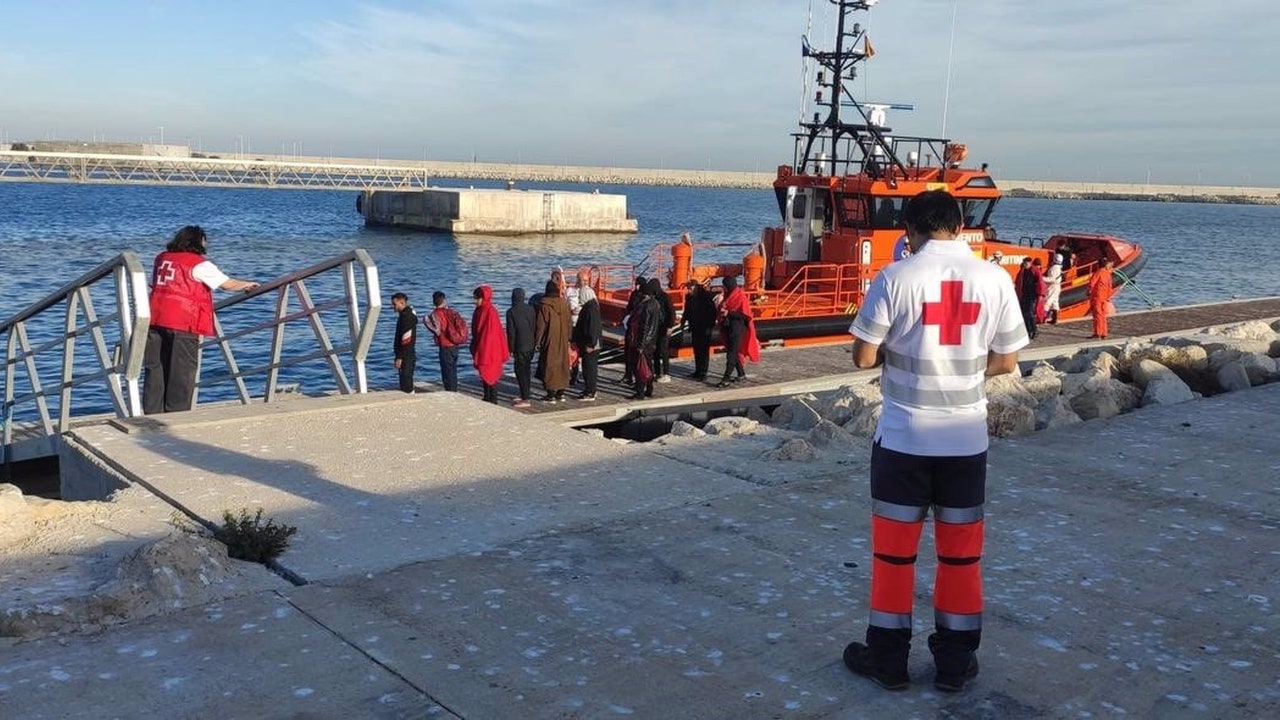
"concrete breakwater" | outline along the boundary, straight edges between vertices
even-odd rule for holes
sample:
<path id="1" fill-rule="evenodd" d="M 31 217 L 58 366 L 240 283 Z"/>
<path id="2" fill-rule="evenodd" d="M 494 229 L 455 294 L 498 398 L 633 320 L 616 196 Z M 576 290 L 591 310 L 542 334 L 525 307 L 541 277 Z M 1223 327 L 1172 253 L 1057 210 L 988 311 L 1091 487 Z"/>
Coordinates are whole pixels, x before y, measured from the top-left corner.
<path id="1" fill-rule="evenodd" d="M 603 167 L 583 166 L 426 161 L 419 163 L 433 180 L 450 179 L 514 180 L 528 182 L 569 182 L 581 184 L 673 186 L 760 189 L 770 189 L 775 179 L 775 172 Z M 1039 197 L 1059 199 L 1095 199 L 1252 204 L 1280 204 L 1280 188 L 1085 182 L 1056 182 L 998 179 L 999 186 L 1011 197 Z"/>

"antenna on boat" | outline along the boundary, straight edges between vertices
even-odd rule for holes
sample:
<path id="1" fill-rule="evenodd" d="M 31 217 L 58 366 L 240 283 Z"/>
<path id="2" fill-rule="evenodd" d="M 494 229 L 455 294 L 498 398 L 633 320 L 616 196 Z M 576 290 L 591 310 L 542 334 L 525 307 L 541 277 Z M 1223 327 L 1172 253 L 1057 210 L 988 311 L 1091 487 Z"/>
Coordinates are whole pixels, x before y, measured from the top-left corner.
<path id="1" fill-rule="evenodd" d="M 808 94 L 809 90 L 808 79 L 809 36 L 812 28 L 813 0 L 809 0 L 809 5 L 805 33 L 802 37 L 803 48 L 801 65 L 802 87 L 800 95 L 799 110 L 799 116 L 800 122 L 803 122 L 807 105 Z"/>
<path id="2" fill-rule="evenodd" d="M 958 0 L 953 0 L 953 10 L 951 22 L 949 52 L 948 57 L 947 74 L 944 95 L 944 103 L 942 117 L 941 134 L 945 139 L 946 135 L 947 118 L 954 52 L 954 43 L 956 19 L 956 13 L 958 4 Z"/>

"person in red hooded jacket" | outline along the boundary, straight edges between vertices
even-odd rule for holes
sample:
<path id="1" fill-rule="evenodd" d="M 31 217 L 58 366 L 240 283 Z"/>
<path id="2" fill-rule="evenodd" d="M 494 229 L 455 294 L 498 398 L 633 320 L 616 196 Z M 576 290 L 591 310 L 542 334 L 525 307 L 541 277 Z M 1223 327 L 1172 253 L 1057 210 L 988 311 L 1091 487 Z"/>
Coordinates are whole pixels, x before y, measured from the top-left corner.
<path id="1" fill-rule="evenodd" d="M 725 350 L 726 366 L 722 380 L 716 386 L 722 388 L 745 378 L 744 360 L 759 362 L 760 345 L 756 335 L 750 302 L 745 292 L 737 283 L 736 277 L 729 276 L 722 278 L 723 297 L 719 311 L 722 340 Z"/>
<path id="2" fill-rule="evenodd" d="M 245 291 L 258 287 L 258 282 L 230 278 L 205 257 L 208 236 L 200 226 L 191 225 L 181 228 L 154 261 L 149 303 L 151 318 L 144 358 L 143 412 L 148 415 L 192 409 L 199 364 L 199 337 L 215 335 L 212 290 Z"/>
<path id="3" fill-rule="evenodd" d="M 474 364 L 481 378 L 484 390 L 484 401 L 497 404 L 497 384 L 502 376 L 505 363 L 510 357 L 506 335 L 498 312 L 492 301 L 492 288 L 488 285 L 482 285 L 474 289 L 473 294 L 476 304 L 472 320 L 472 336 L 470 348 Z"/>

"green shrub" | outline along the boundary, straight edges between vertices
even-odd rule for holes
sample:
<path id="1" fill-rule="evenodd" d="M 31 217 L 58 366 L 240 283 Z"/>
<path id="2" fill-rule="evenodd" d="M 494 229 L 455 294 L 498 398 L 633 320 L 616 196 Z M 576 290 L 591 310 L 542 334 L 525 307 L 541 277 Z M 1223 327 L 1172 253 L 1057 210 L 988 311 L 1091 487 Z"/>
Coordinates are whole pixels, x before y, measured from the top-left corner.
<path id="1" fill-rule="evenodd" d="M 215 538 L 226 545 L 229 557 L 265 564 L 282 554 L 289 544 L 289 538 L 297 532 L 297 527 L 279 524 L 269 517 L 264 524 L 262 520 L 263 509 L 259 508 L 254 516 L 250 516 L 246 509 L 242 509 L 238 517 L 233 516 L 230 511 L 224 511 L 224 525 L 214 531 Z"/>

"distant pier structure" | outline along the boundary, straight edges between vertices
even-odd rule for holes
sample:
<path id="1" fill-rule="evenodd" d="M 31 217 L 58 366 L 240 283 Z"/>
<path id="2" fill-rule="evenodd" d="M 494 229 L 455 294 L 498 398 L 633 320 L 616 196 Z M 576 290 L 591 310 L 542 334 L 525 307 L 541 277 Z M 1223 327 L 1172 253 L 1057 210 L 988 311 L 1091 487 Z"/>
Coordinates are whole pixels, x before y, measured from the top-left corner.
<path id="1" fill-rule="evenodd" d="M 508 235 L 542 233 L 635 233 L 638 228 L 637 220 L 628 215 L 626 195 L 552 190 L 518 190 L 510 181 L 505 189 L 441 188 L 433 187 L 418 191 L 367 190 L 358 198 L 357 207 L 368 225 L 392 226 L 459 234 Z"/>

